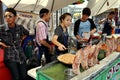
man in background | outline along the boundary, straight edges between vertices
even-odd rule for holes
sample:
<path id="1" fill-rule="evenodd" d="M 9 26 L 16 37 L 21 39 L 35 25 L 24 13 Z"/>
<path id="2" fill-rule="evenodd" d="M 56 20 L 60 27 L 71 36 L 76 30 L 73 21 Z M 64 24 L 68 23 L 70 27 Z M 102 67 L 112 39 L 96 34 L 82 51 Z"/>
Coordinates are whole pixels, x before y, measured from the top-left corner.
<path id="1" fill-rule="evenodd" d="M 115 13 L 112 11 L 108 14 L 107 18 L 104 19 L 98 22 L 100 24 L 104 24 L 104 25 L 102 33 L 107 33 L 105 34 L 110 35 L 114 33 L 115 26 L 115 22 L 114 17 Z"/>

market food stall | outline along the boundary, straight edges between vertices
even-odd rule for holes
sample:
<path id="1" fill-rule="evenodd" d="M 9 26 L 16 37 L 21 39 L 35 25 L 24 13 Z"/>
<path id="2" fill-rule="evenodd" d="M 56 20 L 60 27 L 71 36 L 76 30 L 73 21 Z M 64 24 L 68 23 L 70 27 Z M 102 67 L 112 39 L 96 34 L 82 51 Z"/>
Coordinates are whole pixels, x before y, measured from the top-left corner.
<path id="1" fill-rule="evenodd" d="M 88 63 L 88 68 L 84 67 L 82 62 L 80 65 L 77 65 L 80 67 L 78 68 L 77 69 L 79 73 L 77 74 L 74 73 L 75 66 L 74 68 L 73 65 L 74 63 L 75 65 L 75 58 L 74 58 L 73 62 L 69 62 L 71 61 L 68 59 L 68 63 L 63 62 L 65 61 L 64 55 L 61 59 L 64 58 L 64 61 L 60 61 L 58 58 L 58 60 L 48 64 L 40 68 L 38 68 L 34 71 L 36 71 L 36 77 L 34 77 L 38 80 L 114 80 L 112 79 L 117 80 L 119 80 L 120 78 L 120 53 L 117 51 L 119 51 L 119 47 L 117 47 L 119 44 L 119 40 L 120 41 L 118 37 L 119 37 L 119 35 L 113 35 L 109 36 L 106 36 L 108 39 L 106 43 L 106 44 L 110 46 L 111 43 L 111 47 L 110 47 L 106 49 L 106 48 L 104 43 L 104 45 L 101 46 L 103 47 L 99 49 L 105 49 L 107 50 L 107 52 L 110 50 L 112 50 L 112 53 L 105 53 L 106 55 L 106 56 L 104 59 L 103 50 L 101 53 L 97 54 L 97 60 L 99 56 L 100 61 L 96 63 L 93 65 L 89 66 L 89 65 Z M 96 46 L 92 46 L 90 47 L 91 49 L 90 48 L 91 52 L 93 48 Z M 116 43 L 115 40 L 117 40 L 118 42 L 116 47 L 115 43 Z M 76 53 L 76 54 L 80 53 L 80 51 L 79 49 Z M 86 58 L 82 59 L 82 61 L 83 63 L 84 62 L 86 61 L 83 61 Z M 76 55 L 72 54 L 75 57 L 76 57 Z M 68 71 L 66 73 L 66 70 L 70 70 Z M 86 48 L 82 49 L 82 50 L 86 50 L 84 49 Z M 98 51 L 97 47 L 96 50 Z M 86 64 L 84 63 L 84 64 L 85 66 Z M 96 44 L 97 45 L 100 43 Z M 89 60 L 91 61 L 90 58 Z M 112 37 L 114 36 L 114 38 Z M 95 61 L 94 59 L 93 61 Z M 79 61 L 76 62 L 79 62 L 80 63 Z M 88 51 L 88 48 L 87 49 Z M 71 59 L 72 61 L 72 58 Z M 87 69 L 84 69 L 85 68 Z"/>
<path id="2" fill-rule="evenodd" d="M 97 64 L 93 67 L 92 67 L 89 69 L 83 72 L 82 73 L 82 74 L 76 76 L 70 79 L 73 80 L 90 80 L 88 79 L 95 80 L 107 80 L 107 78 L 111 78 L 111 80 L 113 79 L 118 80 L 120 79 L 119 75 L 120 76 L 119 72 L 120 74 L 120 60 L 119 56 L 120 58 L 120 53 L 115 52 L 115 53 L 112 54 L 105 58 L 101 61 L 100 60 L 100 64 Z M 44 78 L 41 78 L 40 78 L 41 75 L 39 71 L 43 68 L 40 67 L 39 67 L 32 69 L 28 71 L 28 74 L 35 79 L 36 79 L 36 75 L 38 76 L 39 74 L 39 78 L 41 79 L 37 79 L 40 80 Z M 65 76 L 64 71 L 63 69 L 62 72 L 64 74 L 56 74 L 59 72 L 55 71 L 55 74 L 59 76 L 60 75 L 64 76 L 63 77 Z M 57 65 L 61 65 L 61 63 L 57 62 L 55 62 L 51 64 L 55 64 L 56 63 Z M 46 76 L 49 76 L 45 74 L 44 74 L 45 76 L 43 77 L 46 78 Z M 51 79 L 51 78 L 48 80 L 54 80 L 56 79 Z M 57 79 L 60 80 L 62 80 L 62 78 Z M 39 73 L 36 73 L 36 69 L 37 71 Z"/>

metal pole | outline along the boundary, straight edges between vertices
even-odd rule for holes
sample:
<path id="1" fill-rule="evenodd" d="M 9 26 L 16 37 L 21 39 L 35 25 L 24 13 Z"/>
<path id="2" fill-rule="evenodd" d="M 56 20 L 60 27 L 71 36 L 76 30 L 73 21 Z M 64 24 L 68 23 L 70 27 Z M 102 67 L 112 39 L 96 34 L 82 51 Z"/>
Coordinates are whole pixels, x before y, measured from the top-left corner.
<path id="1" fill-rule="evenodd" d="M 120 17 L 120 6 L 119 4 L 118 11 L 118 20 Z"/>
<path id="2" fill-rule="evenodd" d="M 3 13 L 3 8 L 2 1 L 0 0 L 0 25 L 4 24 Z"/>
<path id="3" fill-rule="evenodd" d="M 58 26 L 58 9 L 56 12 L 56 26 Z"/>
<path id="4" fill-rule="evenodd" d="M 30 12 L 34 12 L 36 7 L 39 0 L 37 0 L 34 7 L 33 11 Z"/>
<path id="5" fill-rule="evenodd" d="M 62 9 L 61 7 L 60 11 L 61 9 L 61 16 L 63 14 Z"/>
<path id="6" fill-rule="evenodd" d="M 100 9 L 98 9 L 97 14 L 98 16 L 98 14 L 103 7 L 106 3 L 108 0 L 104 0 L 106 1 L 102 4 L 101 3 L 102 7 L 101 5 Z"/>
<path id="7" fill-rule="evenodd" d="M 51 6 L 51 10 L 49 11 L 53 12 L 53 8 L 54 6 L 55 0 L 51 0 L 53 1 Z"/>
<path id="8" fill-rule="evenodd" d="M 21 0 L 19 0 L 15 5 L 13 8 L 14 8 L 19 4 Z"/>

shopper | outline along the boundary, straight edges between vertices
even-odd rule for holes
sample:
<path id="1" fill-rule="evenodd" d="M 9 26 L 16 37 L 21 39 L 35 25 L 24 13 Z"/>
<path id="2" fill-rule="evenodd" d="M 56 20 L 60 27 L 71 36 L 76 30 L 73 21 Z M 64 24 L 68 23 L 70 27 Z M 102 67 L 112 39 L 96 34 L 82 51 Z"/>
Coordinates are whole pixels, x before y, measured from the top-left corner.
<path id="1" fill-rule="evenodd" d="M 75 22 L 74 27 L 74 34 L 78 41 L 79 40 L 86 40 L 84 39 L 85 37 L 84 38 L 83 33 L 88 33 L 89 35 L 93 35 L 96 31 L 96 27 L 92 19 L 89 18 L 90 14 L 91 14 L 91 10 L 90 9 L 86 7 L 86 8 L 83 9 L 82 13 L 82 17 Z M 78 50 L 80 48 L 80 44 L 78 42 Z"/>
<path id="2" fill-rule="evenodd" d="M 54 32 L 54 35 L 52 41 L 55 45 L 55 55 L 57 55 L 57 56 L 63 53 L 67 53 L 68 51 L 68 37 L 69 35 L 67 29 L 71 24 L 72 20 L 72 17 L 70 13 L 64 13 L 64 14 L 60 16 L 60 25 L 57 27 L 56 28 Z"/>
<path id="3" fill-rule="evenodd" d="M 48 32 L 48 23 L 50 19 L 51 14 L 49 10 L 45 8 L 42 8 L 39 13 L 39 15 L 41 19 L 37 21 L 36 32 L 36 38 L 37 46 L 39 47 L 39 51 L 38 56 L 39 65 L 41 65 L 41 60 L 43 53 L 45 55 L 46 63 L 52 62 L 51 61 L 51 60 L 50 56 L 53 50 L 53 49 L 49 43 Z"/>
<path id="4" fill-rule="evenodd" d="M 4 57 L 4 61 L 6 65 L 10 71 L 12 75 L 13 80 L 27 80 L 27 79 L 26 62 L 25 64 L 26 60 L 26 58 L 24 54 L 23 50 L 20 44 L 22 40 L 22 37 L 26 35 L 29 35 L 29 32 L 21 25 L 16 24 L 15 21 L 17 17 L 17 15 L 16 11 L 12 8 L 7 8 L 5 11 L 4 16 L 6 23 L 7 21 L 7 26 L 3 27 L 4 28 L 0 28 L 1 29 L 2 29 L 0 34 L 0 42 L 2 42 L 5 52 Z M 7 75 L 6 76 L 7 78 Z"/>

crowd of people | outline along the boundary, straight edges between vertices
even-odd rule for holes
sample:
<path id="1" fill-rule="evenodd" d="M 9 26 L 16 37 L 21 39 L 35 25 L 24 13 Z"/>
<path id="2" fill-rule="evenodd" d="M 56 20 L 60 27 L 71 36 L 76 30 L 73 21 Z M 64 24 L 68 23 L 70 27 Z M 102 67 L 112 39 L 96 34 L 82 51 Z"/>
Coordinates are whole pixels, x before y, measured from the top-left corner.
<path id="1" fill-rule="evenodd" d="M 7 21 L 7 26 L 3 27 L 5 28 L 0 28 L 2 29 L 0 33 L 0 45 L 5 48 L 4 49 L 5 53 L 4 57 L 4 61 L 6 65 L 10 71 L 12 75 L 13 80 L 28 80 L 27 77 L 26 61 L 26 57 L 23 50 L 21 46 L 21 42 L 25 39 L 25 37 L 29 35 L 29 32 L 21 25 L 16 24 L 15 21 L 17 17 L 17 15 L 16 11 L 12 8 L 7 8 L 5 11 L 4 16 L 6 23 Z M 72 14 L 68 13 L 65 13 L 61 15 L 59 19 L 60 21 L 60 25 L 56 26 L 56 29 L 54 30 L 54 34 L 51 41 L 49 41 L 48 30 L 48 23 L 51 17 L 51 13 L 48 9 L 44 8 L 43 8 L 39 11 L 39 15 L 40 19 L 36 22 L 35 39 L 36 47 L 38 47 L 38 55 L 37 53 L 38 66 L 42 65 L 41 64 L 41 59 L 43 54 L 45 55 L 46 63 L 50 63 L 52 61 L 51 58 L 51 54 L 54 53 L 55 59 L 61 54 L 67 53 L 68 51 L 68 37 L 70 36 L 67 29 L 71 25 L 72 21 Z M 89 37 L 94 34 L 97 30 L 96 25 L 95 25 L 93 20 L 88 17 L 91 15 L 91 10 L 88 8 L 84 8 L 82 12 L 82 17 L 75 22 L 74 25 L 74 34 L 77 40 L 85 40 L 85 34 L 89 34 Z M 114 27 L 113 15 L 114 17 L 114 12 L 110 12 L 110 13 L 106 19 L 99 22 L 99 24 L 103 23 L 104 21 L 105 26 L 103 30 L 103 33 L 107 33 L 109 35 L 111 34 L 112 30 L 115 26 Z M 51 42 L 55 45 L 55 49 L 54 50 L 52 45 L 51 47 Z M 81 44 L 77 43 L 78 47 L 77 49 L 80 49 L 79 45 Z"/>

